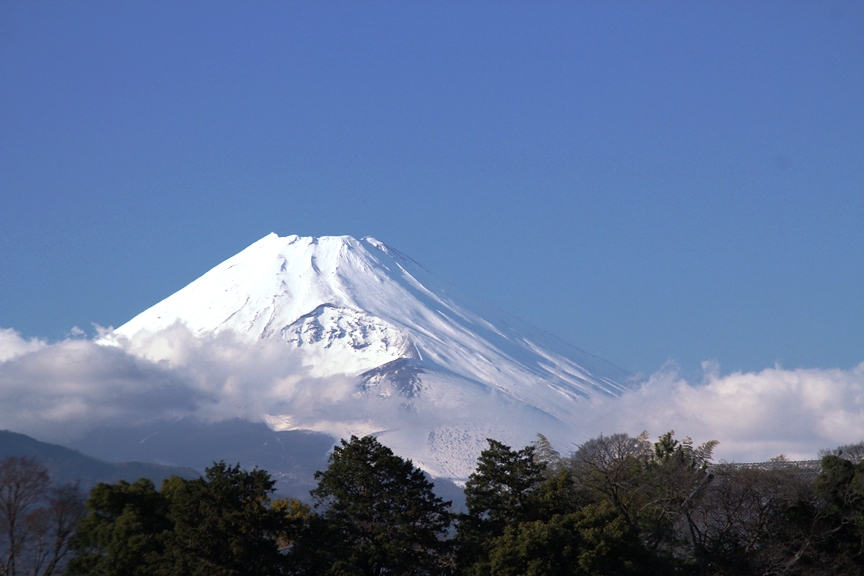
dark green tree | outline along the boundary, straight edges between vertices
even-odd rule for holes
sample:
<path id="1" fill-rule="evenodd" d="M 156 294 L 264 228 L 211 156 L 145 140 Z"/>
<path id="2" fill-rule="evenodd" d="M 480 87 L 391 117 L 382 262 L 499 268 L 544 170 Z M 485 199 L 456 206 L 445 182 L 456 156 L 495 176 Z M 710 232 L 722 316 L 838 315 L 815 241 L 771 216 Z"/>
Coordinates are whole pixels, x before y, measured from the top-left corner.
<path id="1" fill-rule="evenodd" d="M 315 473 L 319 485 L 312 493 L 317 514 L 311 519 L 306 533 L 296 542 L 291 558 L 308 573 L 324 574 L 389 575 L 419 575 L 443 573 L 447 563 L 445 536 L 451 521 L 448 503 L 433 494 L 433 486 L 419 469 L 398 456 L 372 436 L 359 438 L 353 435 L 348 443 L 343 439 L 330 456 L 328 469 Z"/>
<path id="2" fill-rule="evenodd" d="M 278 549 L 279 536 L 286 530 L 287 521 L 284 512 L 270 508 L 269 495 L 273 492 L 275 483 L 266 471 L 257 469 L 250 471 L 242 470 L 239 465 L 229 466 L 222 461 L 207 469 L 205 477 L 189 481 L 183 481 L 176 477 L 164 483 L 162 491 L 170 502 L 169 518 L 174 528 L 166 534 L 166 561 L 170 574 L 180 576 L 235 576 L 246 575 L 267 576 L 283 573 L 284 559 Z"/>
<path id="3" fill-rule="evenodd" d="M 648 556 L 636 536 L 629 528 L 619 512 L 606 500 L 586 507 L 573 513 L 555 515 L 547 521 L 531 521 L 508 526 L 503 535 L 494 540 L 489 555 L 488 573 L 497 576 L 591 576 L 601 574 L 605 576 L 632 576 L 652 573 L 646 570 Z"/>
<path id="4" fill-rule="evenodd" d="M 465 488 L 466 502 L 468 515 L 476 519 L 484 531 L 495 536 L 501 535 L 508 524 L 535 519 L 536 514 L 536 491 L 544 483 L 546 464 L 535 459 L 534 446 L 528 446 L 515 452 L 508 446 L 493 439 L 488 439 L 489 447 L 480 454 L 475 472 L 471 474 Z"/>
<path id="5" fill-rule="evenodd" d="M 285 548 L 291 546 L 300 533 L 309 522 L 311 517 L 311 509 L 309 505 L 295 498 L 283 498 L 273 502 L 271 508 L 277 513 L 282 515 L 281 521 L 283 525 L 283 529 L 278 535 L 278 541 L 280 548 Z"/>
<path id="6" fill-rule="evenodd" d="M 476 470 L 470 476 L 465 489 L 467 513 L 460 515 L 456 540 L 458 562 L 470 573 L 481 573 L 488 568 L 488 554 L 494 539 L 503 535 L 507 526 L 540 519 L 542 507 L 539 489 L 545 481 L 546 464 L 535 457 L 535 448 L 531 446 L 515 451 L 505 444 L 488 438 L 489 447 L 480 453 Z"/>
<path id="7" fill-rule="evenodd" d="M 824 455 L 821 462 L 821 471 L 815 481 L 815 488 L 823 503 L 823 507 L 820 511 L 823 518 L 822 524 L 827 526 L 816 547 L 817 551 L 836 559 L 843 559 L 848 565 L 855 566 L 858 573 L 864 573 L 864 461 L 857 455 L 850 459 L 837 454 L 844 446 L 833 454 Z M 846 573 L 853 573 L 848 568 Z"/>
<path id="8" fill-rule="evenodd" d="M 77 555 L 70 561 L 68 575 L 131 576 L 149 576 L 160 571 L 165 550 L 164 535 L 173 528 L 168 516 L 168 501 L 148 479 L 141 479 L 132 484 L 122 481 L 112 484 L 100 483 L 92 489 L 86 504 L 88 515 L 81 521 L 72 543 Z"/>
<path id="9" fill-rule="evenodd" d="M 112 485 L 100 484 L 93 489 L 87 504 L 89 514 L 81 523 L 73 541 L 77 553 L 70 563 L 68 574 L 82 576 L 268 576 L 284 572 L 285 559 L 278 549 L 278 541 L 291 532 L 292 520 L 283 509 L 270 507 L 269 496 L 275 483 L 265 470 L 243 471 L 238 465 L 231 467 L 221 462 L 206 470 L 205 477 L 189 481 L 175 476 L 165 481 L 160 491 L 156 491 L 151 481 L 143 478 L 132 484 L 122 481 Z"/>

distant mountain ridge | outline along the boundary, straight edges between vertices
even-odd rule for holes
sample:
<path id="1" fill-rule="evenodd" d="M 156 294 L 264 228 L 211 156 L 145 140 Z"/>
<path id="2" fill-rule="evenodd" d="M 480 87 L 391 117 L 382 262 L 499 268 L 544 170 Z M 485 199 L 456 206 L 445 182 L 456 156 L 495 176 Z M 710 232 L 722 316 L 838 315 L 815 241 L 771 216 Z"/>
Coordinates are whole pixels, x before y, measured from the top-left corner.
<path id="1" fill-rule="evenodd" d="M 129 459 L 173 465 L 185 465 L 202 471 L 216 461 L 223 460 L 230 464 L 239 464 L 246 469 L 260 468 L 268 471 L 276 482 L 276 495 L 289 496 L 306 501 L 310 499 L 309 491 L 317 485 L 313 473 L 328 468 L 327 455 L 337 440 L 324 434 L 299 431 L 273 431 L 264 424 L 235 419 L 207 424 L 190 418 L 178 421 L 153 422 L 146 425 L 97 429 L 72 441 L 69 445 L 111 462 Z M 460 505 L 464 499 L 459 488 L 439 478 L 435 483 L 436 493 Z"/>
<path id="2" fill-rule="evenodd" d="M 313 472 L 325 469 L 327 465 L 326 455 L 336 440 L 323 434 L 297 431 L 273 431 L 264 424 L 234 419 L 208 424 L 190 418 L 178 421 L 161 421 L 143 425 L 97 429 L 71 441 L 70 446 L 111 462 L 129 459 L 159 463 L 171 466 L 188 466 L 202 471 L 216 461 L 223 460 L 230 464 L 239 464 L 247 469 L 258 468 L 267 470 L 277 482 L 277 489 L 280 493 L 306 499 L 314 485 Z"/>
<path id="3" fill-rule="evenodd" d="M 0 433 L 0 460 L 10 457 L 35 456 L 46 468 L 54 483 L 79 482 L 83 490 L 87 490 L 100 482 L 112 483 L 122 480 L 133 482 L 142 477 L 151 479 L 157 487 L 167 478 L 176 475 L 189 479 L 198 477 L 201 473 L 184 466 L 169 466 L 139 462 L 107 462 L 60 445 L 42 442 L 26 435 L 2 429 Z"/>
<path id="4" fill-rule="evenodd" d="M 454 292 L 409 257 L 373 238 L 277 236 L 271 233 L 107 335 L 100 343 L 118 346 L 156 361 L 171 360 L 172 344 L 163 338 L 158 346 L 148 344 L 179 325 L 201 340 L 229 332 L 250 347 L 262 342 L 282 342 L 310 379 L 350 379 L 353 385 L 308 401 L 315 393 L 313 380 L 289 386 L 275 381 L 260 393 L 272 395 L 283 389 L 284 400 L 261 416 L 273 430 L 309 430 L 337 437 L 374 432 L 396 451 L 437 477 L 466 478 L 487 437 L 524 445 L 540 431 L 559 443 L 573 439 L 573 429 L 594 399 L 619 395 L 626 389 L 629 374 L 611 364 L 495 311 L 479 313 L 454 300 Z M 308 397 L 302 406 L 296 398 Z"/>

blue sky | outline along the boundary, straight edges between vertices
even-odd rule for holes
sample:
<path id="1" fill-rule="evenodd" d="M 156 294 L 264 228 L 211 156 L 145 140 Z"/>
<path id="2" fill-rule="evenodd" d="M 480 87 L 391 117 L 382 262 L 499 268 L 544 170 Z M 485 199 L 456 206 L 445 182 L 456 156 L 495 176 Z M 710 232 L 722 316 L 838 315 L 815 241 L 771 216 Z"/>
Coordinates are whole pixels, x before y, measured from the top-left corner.
<path id="1" fill-rule="evenodd" d="M 787 368 L 851 368 L 864 360 L 864 4 L 858 2 L 105 2 L 17 2 L 0 2 L 0 327 L 51 340 L 66 338 L 73 326 L 119 325 L 266 234 L 371 235 L 405 252 L 442 278 L 635 373 L 652 374 L 670 359 L 695 374 L 703 360 L 717 360 L 723 372 L 762 370 L 778 363 Z"/>

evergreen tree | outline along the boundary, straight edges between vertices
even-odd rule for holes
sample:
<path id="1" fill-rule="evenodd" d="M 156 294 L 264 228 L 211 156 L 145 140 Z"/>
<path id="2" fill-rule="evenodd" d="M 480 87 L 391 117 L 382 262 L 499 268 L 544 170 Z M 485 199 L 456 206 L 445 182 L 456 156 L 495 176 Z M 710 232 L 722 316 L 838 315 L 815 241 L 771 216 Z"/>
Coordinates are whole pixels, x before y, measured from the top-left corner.
<path id="1" fill-rule="evenodd" d="M 68 572 L 70 576 L 96 575 L 103 576 L 149 576 L 159 572 L 165 550 L 164 535 L 173 527 L 168 518 L 168 501 L 161 493 L 157 492 L 152 482 L 143 478 L 131 484 L 121 480 L 115 484 L 100 483 L 92 489 L 86 506 L 89 513 L 80 523 L 72 543 L 77 555 L 69 563 Z"/>
<path id="2" fill-rule="evenodd" d="M 485 565 L 493 539 L 503 535 L 507 526 L 538 519 L 542 508 L 538 490 L 544 482 L 546 465 L 535 457 L 533 445 L 516 452 L 503 443 L 488 438 L 489 447 L 480 454 L 476 470 L 470 476 L 465 489 L 467 513 L 460 516 L 457 537 L 459 564 L 470 572 L 480 570 L 479 565 Z"/>
<path id="3" fill-rule="evenodd" d="M 545 479 L 544 473 L 546 465 L 535 458 L 533 445 L 515 452 L 508 446 L 493 439 L 488 439 L 489 447 L 480 454 L 476 471 L 470 475 L 465 491 L 468 515 L 477 520 L 481 528 L 486 532 L 495 536 L 501 535 L 508 524 L 532 519 L 536 512 L 536 503 L 535 492 Z"/>
<path id="4" fill-rule="evenodd" d="M 165 481 L 158 493 L 150 480 L 141 479 L 132 484 L 122 481 L 112 485 L 100 484 L 93 489 L 87 504 L 89 514 L 81 523 L 74 539 L 76 554 L 69 566 L 70 576 L 268 576 L 284 573 L 285 558 L 278 552 L 278 540 L 290 531 L 291 523 L 284 510 L 270 508 L 268 495 L 273 491 L 274 482 L 264 470 L 242 471 L 238 465 L 231 467 L 221 462 L 206 470 L 206 477 L 188 481 L 175 476 Z"/>
<path id="5" fill-rule="evenodd" d="M 292 545 L 294 541 L 305 526 L 309 523 L 311 516 L 311 510 L 310 506 L 295 498 L 284 498 L 273 501 L 271 509 L 281 515 L 284 526 L 278 535 L 278 541 L 280 548 L 286 548 Z"/>
<path id="6" fill-rule="evenodd" d="M 586 506 L 577 512 L 555 515 L 547 521 L 531 521 L 508 526 L 503 535 L 494 540 L 489 555 L 488 573 L 497 576 L 591 576 L 601 574 L 605 576 L 630 576 L 653 573 L 647 570 L 646 553 L 635 534 L 630 530 L 617 510 L 606 501 Z"/>
<path id="7" fill-rule="evenodd" d="M 238 576 L 247 574 L 259 576 L 275 575 L 283 571 L 284 557 L 278 552 L 278 536 L 286 527 L 285 514 L 270 507 L 269 494 L 273 492 L 275 483 L 265 470 L 243 471 L 238 465 L 228 466 L 223 461 L 206 470 L 206 477 L 184 482 L 176 477 L 163 485 L 163 491 L 171 504 L 169 517 L 173 524 L 173 530 L 167 534 L 167 560 L 171 576 Z"/>
<path id="8" fill-rule="evenodd" d="M 451 521 L 449 503 L 434 495 L 431 484 L 421 471 L 370 436 L 359 438 L 353 435 L 348 443 L 343 439 L 330 456 L 328 469 L 316 473 L 318 487 L 311 492 L 318 515 L 310 521 L 307 531 L 296 543 L 291 557 L 304 566 L 307 573 L 378 575 L 421 575 L 442 573 L 446 564 L 446 534 Z"/>

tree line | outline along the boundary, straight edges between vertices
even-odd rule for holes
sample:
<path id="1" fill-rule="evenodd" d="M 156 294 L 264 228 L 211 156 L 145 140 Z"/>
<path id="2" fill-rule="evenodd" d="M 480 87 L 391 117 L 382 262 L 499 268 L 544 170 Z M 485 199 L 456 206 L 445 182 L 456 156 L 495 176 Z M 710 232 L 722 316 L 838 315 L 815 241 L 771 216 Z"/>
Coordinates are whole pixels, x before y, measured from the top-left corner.
<path id="1" fill-rule="evenodd" d="M 74 485 L 52 487 L 44 468 L 31 458 L 11 458 L 0 463 L 0 576 L 268 576 L 297 575 L 633 576 L 662 574 L 696 576 L 864 574 L 864 443 L 824 452 L 819 473 L 788 465 L 744 466 L 726 463 L 711 464 L 714 441 L 697 446 L 668 432 L 652 443 L 646 435 L 604 434 L 584 443 L 569 455 L 561 456 L 544 437 L 518 450 L 490 438 L 465 486 L 465 511 L 458 513 L 434 493 L 431 480 L 372 436 L 342 440 L 330 455 L 327 469 L 318 472 L 310 506 L 296 499 L 272 499 L 275 483 L 267 471 L 216 463 L 199 479 L 170 478 L 158 489 L 147 479 L 94 486 L 86 501 Z"/>

